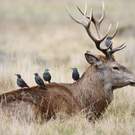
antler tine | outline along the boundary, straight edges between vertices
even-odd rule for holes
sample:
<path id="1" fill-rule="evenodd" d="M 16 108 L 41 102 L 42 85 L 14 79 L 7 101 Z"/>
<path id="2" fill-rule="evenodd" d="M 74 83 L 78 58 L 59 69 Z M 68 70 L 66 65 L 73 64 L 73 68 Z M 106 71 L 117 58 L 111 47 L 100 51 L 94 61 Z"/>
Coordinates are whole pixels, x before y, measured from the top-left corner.
<path id="1" fill-rule="evenodd" d="M 100 43 L 107 37 L 109 33 L 112 26 L 111 23 L 108 28 L 107 33 L 100 39 Z"/>
<path id="2" fill-rule="evenodd" d="M 71 18 L 73 20 L 77 23 L 83 25 L 85 28 L 86 26 L 82 21 L 78 20 L 70 14 L 69 10 L 67 10 L 69 15 Z M 82 16 L 83 14 L 83 12 L 82 11 L 78 9 L 79 7 L 76 8 L 81 12 L 82 12 Z"/>
<path id="3" fill-rule="evenodd" d="M 98 37 L 100 38 L 100 31 L 99 33 L 101 23 L 102 23 L 105 17 L 105 14 L 104 3 L 102 3 L 102 12 L 101 16 L 99 20 L 94 17 L 94 15 L 92 15 L 92 21 L 94 24 Z"/>
<path id="4" fill-rule="evenodd" d="M 109 52 L 110 55 L 112 55 L 112 54 L 125 48 L 126 46 L 124 42 L 123 44 L 118 47 L 113 49 L 110 51 Z"/>
<path id="5" fill-rule="evenodd" d="M 92 20 L 95 25 L 99 28 L 100 28 L 100 26 L 103 21 L 105 17 L 105 10 L 104 3 L 103 1 L 102 8 L 102 14 L 99 20 L 97 19 L 93 16 L 92 15 Z"/>
<path id="6" fill-rule="evenodd" d="M 84 15 L 87 15 L 87 10 L 88 4 L 86 0 L 85 5 Z"/>
<path id="7" fill-rule="evenodd" d="M 90 29 L 90 27 L 92 20 L 93 9 L 91 8 L 89 19 L 86 17 L 89 21 L 88 20 L 88 24 L 85 28 L 87 32 L 87 33 L 89 36 L 93 41 L 96 45 L 96 47 L 99 43 L 100 45 L 100 40 L 95 38 L 92 33 Z"/>
<path id="8" fill-rule="evenodd" d="M 77 23 L 83 25 L 85 25 L 83 23 L 76 19 L 69 13 L 68 13 L 72 20 L 73 20 Z"/>
<path id="9" fill-rule="evenodd" d="M 85 11 L 83 12 L 77 5 L 76 7 L 80 13 L 88 19 L 90 19 L 90 18 L 87 14 L 87 4 L 85 7 Z"/>
<path id="10" fill-rule="evenodd" d="M 108 28 L 107 34 L 101 39 L 100 40 L 100 41 L 96 43 L 96 45 L 97 49 L 98 49 L 103 52 L 107 57 L 108 54 L 108 50 L 113 46 L 108 46 L 108 47 L 104 49 L 100 47 L 100 43 L 107 37 L 112 25 L 110 24 Z"/>
<path id="11" fill-rule="evenodd" d="M 112 39 L 116 36 L 116 35 L 118 31 L 119 22 L 118 24 L 118 21 L 116 25 L 116 29 L 115 31 L 112 35 L 112 36 L 109 37 Z"/>
<path id="12" fill-rule="evenodd" d="M 85 15 L 81 9 L 77 6 L 76 7 L 80 13 L 84 16 Z"/>
<path id="13" fill-rule="evenodd" d="M 102 15 L 100 19 L 99 20 L 99 24 L 101 24 L 105 17 L 105 10 L 104 1 L 102 4 Z"/>
<path id="14" fill-rule="evenodd" d="M 98 37 L 99 38 L 100 38 L 99 27 L 100 27 L 98 22 L 97 21 L 94 17 L 93 12 L 92 13 L 92 21 L 95 27 Z"/>

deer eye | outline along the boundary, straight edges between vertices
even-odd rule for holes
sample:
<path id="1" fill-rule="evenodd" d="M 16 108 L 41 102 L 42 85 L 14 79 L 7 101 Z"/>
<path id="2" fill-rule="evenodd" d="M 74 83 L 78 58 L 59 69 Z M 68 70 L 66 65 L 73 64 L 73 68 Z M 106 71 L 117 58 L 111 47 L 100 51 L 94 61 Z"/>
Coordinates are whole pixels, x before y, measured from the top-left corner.
<path id="1" fill-rule="evenodd" d="M 120 69 L 116 66 L 114 66 L 113 68 L 114 70 L 118 70 Z"/>

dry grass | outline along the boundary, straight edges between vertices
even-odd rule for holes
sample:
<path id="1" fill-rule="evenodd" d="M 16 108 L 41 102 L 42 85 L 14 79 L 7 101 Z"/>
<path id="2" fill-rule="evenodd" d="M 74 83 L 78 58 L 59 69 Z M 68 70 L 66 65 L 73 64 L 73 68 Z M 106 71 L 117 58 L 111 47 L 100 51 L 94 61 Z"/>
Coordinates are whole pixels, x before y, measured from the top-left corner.
<path id="1" fill-rule="evenodd" d="M 51 71 L 53 77 L 53 81 L 60 82 L 72 82 L 71 77 L 71 72 L 70 67 L 77 66 L 82 74 L 88 65 L 83 55 L 86 50 L 96 51 L 94 46 L 87 36 L 83 29 L 70 20 L 65 10 L 66 5 L 73 3 L 69 0 L 60 0 L 57 2 L 54 0 L 46 1 L 48 0 L 12 0 L 14 1 L 6 0 L 2 0 L 0 6 L 0 92 L 2 93 L 16 88 L 14 73 L 21 73 L 23 77 L 28 83 L 30 85 L 35 85 L 33 78 L 33 73 L 36 72 L 42 73 L 47 66 Z M 135 135 L 135 93 L 134 88 L 127 87 L 114 92 L 114 99 L 102 119 L 98 120 L 95 124 L 88 123 L 86 119 L 81 115 L 76 116 L 67 120 L 63 121 L 58 120 L 54 121 L 52 120 L 47 123 L 41 124 L 31 123 L 29 124 L 24 121 L 18 122 L 15 118 L 9 119 L 1 112 L 0 117 L 1 124 L 0 127 L 0 135 L 37 135 L 44 135 L 42 134 L 51 135 L 98 135 Z M 127 1 L 125 0 L 105 0 L 108 18 L 107 22 L 120 20 L 120 31 L 118 37 L 114 40 L 116 45 L 126 41 L 127 45 L 127 48 L 116 56 L 118 60 L 134 72 L 135 66 L 134 56 L 135 46 L 134 47 L 135 41 L 134 37 L 135 35 L 135 25 L 134 23 L 135 19 L 134 7 L 135 3 L 134 0 Z M 93 1 L 95 2 L 89 1 L 89 7 L 93 7 L 97 8 L 101 5 L 99 0 Z M 82 4 L 82 0 L 77 0 L 76 3 Z"/>

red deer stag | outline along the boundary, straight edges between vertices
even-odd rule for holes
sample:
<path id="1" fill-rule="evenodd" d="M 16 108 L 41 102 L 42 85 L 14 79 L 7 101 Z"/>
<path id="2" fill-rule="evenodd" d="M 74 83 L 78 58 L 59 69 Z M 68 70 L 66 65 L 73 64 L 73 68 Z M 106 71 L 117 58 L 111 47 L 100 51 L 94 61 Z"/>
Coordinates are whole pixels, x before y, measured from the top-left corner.
<path id="1" fill-rule="evenodd" d="M 123 87 L 128 85 L 135 86 L 135 75 L 131 72 L 125 67 L 117 62 L 114 57 L 113 54 L 118 51 L 126 47 L 122 45 L 114 49 L 111 44 L 105 48 L 103 48 L 99 45 L 108 37 L 109 29 L 106 35 L 102 37 L 100 31 L 100 26 L 104 18 L 104 7 L 103 9 L 101 18 L 98 21 L 93 15 L 93 11 L 88 17 L 87 12 L 83 12 L 78 6 L 77 8 L 82 17 L 82 20 L 76 19 L 70 15 L 73 20 L 84 27 L 88 35 L 93 41 L 95 44 L 97 49 L 101 51 L 105 55 L 99 55 L 95 56 L 88 51 L 85 53 L 85 57 L 89 65 L 87 69 L 78 81 L 70 84 L 62 83 L 54 83 L 46 84 L 47 90 L 45 90 L 36 86 L 29 88 L 16 90 L 6 93 L 0 95 L 1 108 L 8 108 L 13 109 L 17 103 L 18 106 L 20 102 L 24 102 L 32 107 L 34 113 L 38 116 L 39 115 L 48 120 L 52 117 L 55 117 L 57 112 L 63 112 L 70 115 L 83 111 L 87 118 L 91 119 L 92 118 L 98 118 L 102 114 L 113 99 L 113 92 L 115 89 Z M 90 29 L 92 23 L 97 33 L 98 39 L 93 35 Z M 110 38 L 113 39 L 117 32 L 117 27 L 116 30 Z"/>

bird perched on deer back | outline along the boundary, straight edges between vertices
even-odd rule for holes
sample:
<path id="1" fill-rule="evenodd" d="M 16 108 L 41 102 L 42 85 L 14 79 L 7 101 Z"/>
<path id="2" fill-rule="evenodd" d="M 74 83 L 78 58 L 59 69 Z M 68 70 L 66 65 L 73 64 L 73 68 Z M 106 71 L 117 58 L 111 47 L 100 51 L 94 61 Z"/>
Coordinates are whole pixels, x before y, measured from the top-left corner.
<path id="1" fill-rule="evenodd" d="M 16 74 L 17 78 L 17 85 L 21 88 L 29 88 L 29 87 L 26 82 L 22 79 L 20 74 Z"/>
<path id="2" fill-rule="evenodd" d="M 77 68 L 72 68 L 73 72 L 72 70 L 72 79 L 75 81 L 79 80 L 80 76 Z"/>
<path id="3" fill-rule="evenodd" d="M 45 72 L 43 74 L 43 79 L 48 82 L 50 83 L 51 81 L 51 74 L 49 73 L 49 69 L 45 69 Z"/>
<path id="4" fill-rule="evenodd" d="M 106 47 L 111 49 L 112 51 L 112 46 L 113 42 L 112 41 L 112 37 L 107 37 L 105 41 L 105 43 Z"/>
<path id="5" fill-rule="evenodd" d="M 39 86 L 46 89 L 45 83 L 44 82 L 41 77 L 40 77 L 38 73 L 34 73 L 35 77 L 35 81 L 37 84 Z"/>

